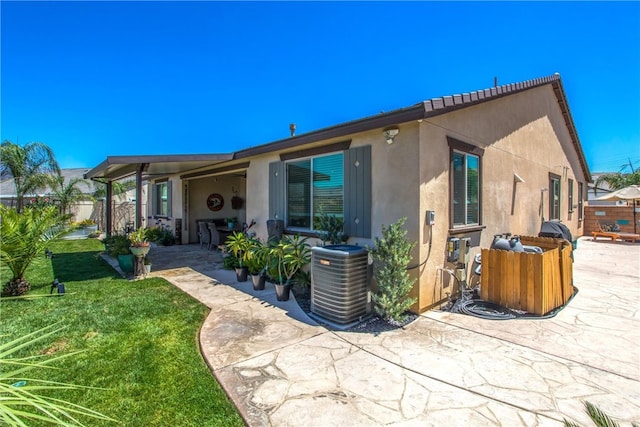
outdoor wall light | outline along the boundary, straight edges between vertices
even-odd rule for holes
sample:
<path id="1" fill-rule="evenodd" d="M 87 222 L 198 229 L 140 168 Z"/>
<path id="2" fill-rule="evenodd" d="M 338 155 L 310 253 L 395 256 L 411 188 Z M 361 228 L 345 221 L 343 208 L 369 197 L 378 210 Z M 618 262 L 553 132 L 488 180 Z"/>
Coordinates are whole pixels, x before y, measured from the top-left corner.
<path id="1" fill-rule="evenodd" d="M 516 173 L 514 173 L 514 182 L 517 183 L 523 183 L 525 182 L 523 178 L 521 177 Z"/>
<path id="2" fill-rule="evenodd" d="M 399 129 L 396 127 L 392 128 L 390 128 L 383 131 L 384 136 L 388 144 L 392 144 L 394 142 L 394 138 L 399 134 Z"/>

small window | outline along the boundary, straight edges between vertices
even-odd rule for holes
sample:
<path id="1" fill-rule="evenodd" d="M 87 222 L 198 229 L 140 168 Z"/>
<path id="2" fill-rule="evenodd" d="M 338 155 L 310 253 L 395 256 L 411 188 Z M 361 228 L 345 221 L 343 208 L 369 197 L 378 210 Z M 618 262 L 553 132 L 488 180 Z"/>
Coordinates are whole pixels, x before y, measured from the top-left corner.
<path id="1" fill-rule="evenodd" d="M 583 216 L 584 196 L 584 186 L 582 182 L 581 182 L 579 183 L 578 184 L 578 219 L 579 221 L 583 221 Z"/>
<path id="2" fill-rule="evenodd" d="M 153 208 L 154 215 L 167 217 L 170 216 L 170 201 L 169 186 L 167 181 L 159 183 L 154 184 L 154 195 L 155 203 Z"/>
<path id="3" fill-rule="evenodd" d="M 476 225 L 480 224 L 480 160 L 478 156 L 457 151 L 454 151 L 452 161 L 452 183 L 453 187 L 452 198 L 453 226 L 463 226 Z"/>
<path id="4" fill-rule="evenodd" d="M 549 174 L 549 220 L 560 220 L 560 207 L 561 193 L 560 176 L 553 174 Z"/>
<path id="5" fill-rule="evenodd" d="M 573 214 L 574 210 L 574 182 L 571 178 L 568 181 L 568 212 Z"/>
<path id="6" fill-rule="evenodd" d="M 287 182 L 286 191 L 286 227 L 314 230 L 314 224 L 316 219 L 322 212 L 343 219 L 344 215 L 344 170 L 343 153 L 314 157 L 302 160 L 293 161 L 286 163 Z"/>

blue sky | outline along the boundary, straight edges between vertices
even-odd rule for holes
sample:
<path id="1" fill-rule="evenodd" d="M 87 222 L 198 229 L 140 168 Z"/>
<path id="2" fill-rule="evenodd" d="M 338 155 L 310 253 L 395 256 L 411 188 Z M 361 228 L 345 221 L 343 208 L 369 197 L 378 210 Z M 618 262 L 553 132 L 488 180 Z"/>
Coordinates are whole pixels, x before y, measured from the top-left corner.
<path id="1" fill-rule="evenodd" d="M 21 143 L 37 140 L 52 146 L 62 167 L 94 167 L 110 155 L 201 153 L 224 153 L 288 137 L 290 123 L 297 123 L 298 134 L 414 104 L 426 99 L 492 87 L 495 75 L 500 85 L 560 73 L 574 119 L 591 171 L 615 171 L 630 158 L 635 168 L 640 166 L 640 2 L 611 3 L 555 2 L 174 2 L 1 2 L 1 138 Z"/>

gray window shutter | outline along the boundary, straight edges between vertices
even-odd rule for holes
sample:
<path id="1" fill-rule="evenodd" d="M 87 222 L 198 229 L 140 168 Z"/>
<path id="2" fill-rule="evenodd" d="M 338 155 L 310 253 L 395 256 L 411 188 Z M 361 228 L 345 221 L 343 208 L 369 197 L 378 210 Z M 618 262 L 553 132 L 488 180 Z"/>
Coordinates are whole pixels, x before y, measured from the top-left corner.
<path id="1" fill-rule="evenodd" d="M 269 163 L 269 219 L 276 219 L 285 220 L 285 188 L 286 184 L 285 169 L 285 163 L 281 161 Z"/>
<path id="2" fill-rule="evenodd" d="M 371 200 L 372 196 L 371 183 L 371 146 L 363 146 L 350 149 L 344 152 L 344 216 L 345 220 L 344 231 L 349 237 L 354 237 L 371 238 Z"/>
<path id="3" fill-rule="evenodd" d="M 172 181 L 168 179 L 167 184 L 167 217 L 172 217 Z"/>
<path id="4" fill-rule="evenodd" d="M 157 215 L 157 184 L 154 183 L 149 186 L 150 187 L 151 195 L 151 206 L 149 210 L 148 208 L 148 212 L 150 212 L 150 215 L 153 216 Z"/>

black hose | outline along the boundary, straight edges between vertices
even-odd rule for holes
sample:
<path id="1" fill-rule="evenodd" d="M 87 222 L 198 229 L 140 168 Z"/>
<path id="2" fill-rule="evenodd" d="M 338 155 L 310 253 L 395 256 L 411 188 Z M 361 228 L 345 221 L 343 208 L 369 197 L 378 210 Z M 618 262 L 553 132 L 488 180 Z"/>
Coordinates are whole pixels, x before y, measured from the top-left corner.
<path id="1" fill-rule="evenodd" d="M 530 313 L 515 311 L 497 304 L 479 299 L 471 299 L 464 301 L 457 301 L 453 305 L 451 311 L 463 314 L 490 320 L 532 319 L 547 319 L 555 317 L 562 309 L 568 305 L 578 292 L 578 288 L 573 286 L 574 291 L 565 304 L 554 309 L 543 315 L 538 315 Z"/>

